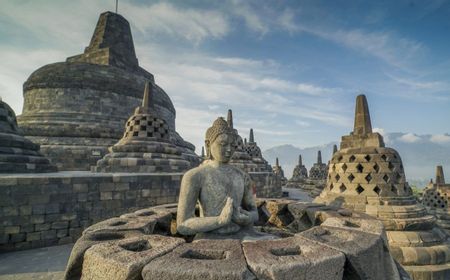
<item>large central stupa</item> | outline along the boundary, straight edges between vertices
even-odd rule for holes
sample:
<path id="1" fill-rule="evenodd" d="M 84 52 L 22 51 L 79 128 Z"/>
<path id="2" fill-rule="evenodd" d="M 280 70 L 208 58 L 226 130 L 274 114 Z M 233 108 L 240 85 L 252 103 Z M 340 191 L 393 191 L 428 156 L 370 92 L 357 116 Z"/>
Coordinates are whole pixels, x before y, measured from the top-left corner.
<path id="1" fill-rule="evenodd" d="M 82 54 L 70 57 L 66 61 L 46 65 L 33 72 L 23 86 L 24 96 L 23 114 L 18 117 L 18 122 L 26 137 L 41 145 L 41 151 L 61 170 L 88 170 L 108 152 L 107 148 L 115 144 L 122 136 L 123 128 L 129 114 L 142 100 L 144 84 L 149 81 L 153 86 L 154 110 L 156 115 L 165 120 L 168 126 L 171 141 L 183 150 L 183 157 L 195 163 L 198 159 L 194 152 L 195 147 L 181 138 L 175 130 L 175 109 L 168 95 L 155 83 L 153 75 L 139 66 L 134 47 L 130 26 L 127 20 L 119 14 L 108 12 L 101 14 L 89 45 Z"/>

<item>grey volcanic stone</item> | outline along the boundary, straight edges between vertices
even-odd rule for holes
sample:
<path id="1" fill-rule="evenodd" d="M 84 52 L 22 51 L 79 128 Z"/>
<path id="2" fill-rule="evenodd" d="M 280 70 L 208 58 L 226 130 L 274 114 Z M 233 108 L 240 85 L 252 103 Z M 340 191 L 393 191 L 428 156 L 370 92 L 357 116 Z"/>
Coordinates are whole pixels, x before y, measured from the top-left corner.
<path id="1" fill-rule="evenodd" d="M 171 140 L 183 150 L 183 156 L 190 161 L 198 164 L 198 157 L 194 154 L 195 147 L 181 138 L 175 130 L 175 109 L 168 95 L 160 87 L 155 84 L 153 75 L 139 66 L 128 21 L 116 13 L 106 12 L 101 14 L 90 43 L 82 54 L 68 58 L 66 62 L 62 62 L 46 65 L 33 72 L 24 84 L 24 100 L 23 113 L 18 119 L 25 135 L 40 145 L 43 153 L 47 156 L 62 170 L 87 170 L 107 153 L 107 148 L 116 142 L 121 136 L 127 116 L 139 103 L 145 83 L 150 81 L 154 86 L 155 111 L 157 116 L 165 120 L 169 127 Z"/>
<path id="2" fill-rule="evenodd" d="M 18 127 L 15 113 L 9 105 L 4 102 L 0 99 L 0 173 L 30 173 L 53 172 L 57 171 L 56 167 L 50 163 L 51 162 L 39 152 L 40 146 L 34 143 L 22 136 L 22 132 Z"/>
<path id="3" fill-rule="evenodd" d="M 314 243 L 309 240 L 296 236 L 277 240 L 268 240 L 243 243 L 243 249 L 248 264 L 253 273 L 260 279 L 271 279 L 276 280 L 289 279 L 320 280 L 324 279 L 331 280 L 335 279 L 340 280 L 343 276 L 345 257 L 341 252 L 320 244 Z"/>
<path id="4" fill-rule="evenodd" d="M 345 254 L 346 258 L 346 262 L 344 274 L 344 279 L 395 279 L 398 277 L 396 269 L 382 238 L 374 234 L 369 234 L 361 231 L 357 231 L 324 226 L 320 226 L 297 234 L 311 241 L 328 246 Z"/>
<path id="5" fill-rule="evenodd" d="M 199 279 L 208 280 L 257 279 L 248 269 L 245 258 L 242 250 L 240 241 L 236 240 L 202 240 L 180 246 L 170 253 L 159 258 L 151 262 L 144 267 L 142 274 L 144 280 L 157 279 L 162 280 L 177 279 L 190 280 Z"/>
<path id="6" fill-rule="evenodd" d="M 144 266 L 154 259 L 171 251 L 178 246 L 186 241 L 182 239 L 158 235 L 150 235 L 137 237 L 95 245 L 85 252 L 82 275 L 83 279 L 102 280 L 109 280 L 113 279 L 118 280 L 142 279 L 141 272 Z"/>
<path id="7" fill-rule="evenodd" d="M 64 279 L 69 280 L 77 280 L 81 278 L 82 269 L 83 265 L 83 260 L 85 252 L 91 247 L 97 244 L 103 243 L 109 241 L 125 239 L 130 237 L 134 237 L 143 236 L 143 233 L 138 231 L 98 231 L 96 232 L 88 233 L 79 238 L 75 244 L 73 248 L 69 259 L 66 268 L 65 275 Z"/>

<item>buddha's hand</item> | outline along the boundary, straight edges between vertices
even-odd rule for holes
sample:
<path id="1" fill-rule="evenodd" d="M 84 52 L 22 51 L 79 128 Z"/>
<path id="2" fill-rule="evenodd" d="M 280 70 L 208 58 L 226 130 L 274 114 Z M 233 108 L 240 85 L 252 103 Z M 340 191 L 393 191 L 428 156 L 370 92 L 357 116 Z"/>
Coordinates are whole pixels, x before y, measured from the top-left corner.
<path id="1" fill-rule="evenodd" d="M 233 215 L 233 199 L 230 197 L 228 197 L 226 201 L 225 205 L 221 212 L 219 216 L 219 224 L 223 226 L 224 225 L 226 225 L 230 223 Z"/>
<path id="2" fill-rule="evenodd" d="M 233 218 L 232 220 L 236 223 L 240 225 L 248 225 L 252 223 L 252 218 L 250 212 L 249 212 L 245 210 L 241 208 L 243 207 L 239 207 L 238 210 L 233 213 Z"/>

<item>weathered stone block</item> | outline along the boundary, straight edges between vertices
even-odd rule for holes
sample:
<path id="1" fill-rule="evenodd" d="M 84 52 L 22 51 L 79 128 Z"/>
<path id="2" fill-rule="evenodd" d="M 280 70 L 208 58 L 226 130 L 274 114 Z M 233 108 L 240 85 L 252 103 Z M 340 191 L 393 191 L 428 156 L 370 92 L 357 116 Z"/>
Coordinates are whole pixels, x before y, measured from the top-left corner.
<path id="1" fill-rule="evenodd" d="M 171 252 L 152 261 L 143 268 L 142 275 L 144 280 L 155 279 L 182 279 L 187 280 L 202 279 L 206 280 L 233 279 L 257 279 L 248 269 L 241 246 L 240 241 L 234 240 L 201 240 L 196 242 L 181 245 Z"/>
<path id="2" fill-rule="evenodd" d="M 308 280 L 330 279 L 342 280 L 344 269 L 345 257 L 342 253 L 326 246 L 311 242 L 298 236 L 276 240 L 265 240 L 253 242 L 244 242 L 243 247 L 244 253 L 249 267 L 254 274 L 260 279 L 280 279 L 301 279 Z"/>
<path id="3" fill-rule="evenodd" d="M 360 279 L 389 279 L 397 277 L 398 273 L 394 268 L 393 261 L 384 246 L 384 242 L 381 236 L 358 231 L 322 226 L 316 227 L 298 234 L 298 235 L 314 242 L 328 246 L 345 254 L 347 261 L 344 272 L 344 278 L 349 277 L 356 277 Z"/>
<path id="4" fill-rule="evenodd" d="M 120 280 L 133 279 L 141 279 L 142 268 L 152 260 L 171 251 L 176 247 L 184 243 L 184 239 L 155 235 L 143 236 L 137 237 L 95 245 L 86 251 L 84 258 L 84 262 L 82 274 L 84 279 L 103 279 L 107 280 L 114 279 Z"/>
<path id="5" fill-rule="evenodd" d="M 77 240 L 73 248 L 66 267 L 65 276 L 65 280 L 76 280 L 80 279 L 82 270 L 83 260 L 84 255 L 87 249 L 88 249 L 94 245 L 109 241 L 126 239 L 126 238 L 142 236 L 143 234 L 137 231 L 131 231 L 123 232 L 117 231 L 113 232 L 109 231 L 100 231 L 98 232 L 93 232 L 87 233 Z"/>

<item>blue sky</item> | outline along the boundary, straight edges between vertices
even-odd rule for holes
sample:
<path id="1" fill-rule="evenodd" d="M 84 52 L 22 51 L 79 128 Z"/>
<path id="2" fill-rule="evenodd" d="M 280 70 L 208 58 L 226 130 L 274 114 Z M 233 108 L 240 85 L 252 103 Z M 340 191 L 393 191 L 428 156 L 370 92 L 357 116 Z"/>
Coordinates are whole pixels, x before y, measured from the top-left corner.
<path id="1" fill-rule="evenodd" d="M 158 84 L 163 87 L 172 99 L 177 111 L 177 131 L 200 149 L 206 129 L 217 116 L 225 115 L 228 108 L 234 109 L 235 125 L 244 138 L 250 127 L 254 127 L 256 140 L 263 149 L 283 144 L 305 147 L 337 141 L 352 129 L 355 96 L 361 92 L 367 95 L 371 111 L 373 126 L 382 132 L 404 132 L 411 136 L 406 140 L 414 141 L 414 135 L 430 134 L 432 141 L 450 142 L 450 36 L 450 1 L 243 1 L 130 1 L 120 0 L 119 11 L 130 22 L 140 65 L 154 74 Z M 95 1 L 88 0 L 50 1 L 0 0 L 0 95 L 20 114 L 22 107 L 22 85 L 32 71 L 48 63 L 63 61 L 66 57 L 81 53 L 89 41 L 100 13 L 107 10 L 114 10 L 115 0 Z"/>

